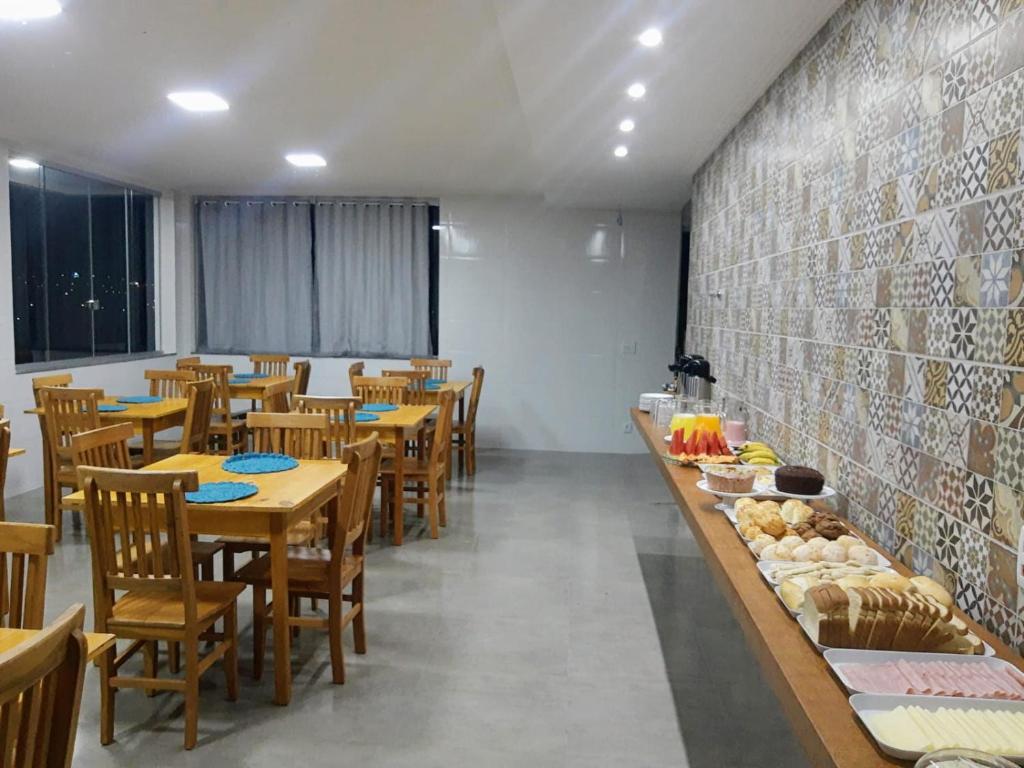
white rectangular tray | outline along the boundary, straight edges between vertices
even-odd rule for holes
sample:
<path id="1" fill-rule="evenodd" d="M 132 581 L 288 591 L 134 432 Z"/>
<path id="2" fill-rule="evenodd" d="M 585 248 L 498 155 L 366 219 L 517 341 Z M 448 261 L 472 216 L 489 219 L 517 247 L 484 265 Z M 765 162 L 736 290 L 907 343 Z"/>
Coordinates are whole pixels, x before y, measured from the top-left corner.
<path id="1" fill-rule="evenodd" d="M 833 649 L 832 647 L 823 645 L 813 640 L 809 624 L 806 619 L 806 615 L 802 613 L 796 617 L 797 622 L 803 630 L 808 640 L 822 653 Z M 986 642 L 982 640 L 984 652 L 978 656 L 994 656 L 996 651 Z M 887 653 L 887 651 L 862 650 L 862 652 L 870 654 Z M 947 654 L 931 654 L 925 653 L 924 655 L 939 659 Z M 955 654 L 959 658 L 976 658 L 977 656 L 970 656 Z M 941 697 L 922 697 L 925 698 L 943 698 Z"/>
<path id="2" fill-rule="evenodd" d="M 738 527 L 734 526 L 738 535 L 746 544 L 753 557 L 757 560 L 758 564 L 765 563 L 796 562 L 797 561 L 780 561 L 782 560 L 762 561 L 752 548 L 752 542 L 745 539 L 739 531 Z M 892 562 L 877 550 L 872 549 L 875 553 L 877 560 L 877 565 L 887 567 L 891 566 Z"/>
<path id="3" fill-rule="evenodd" d="M 761 575 L 771 586 L 776 586 L 781 583 L 773 580 L 767 575 L 771 567 L 776 564 L 791 561 L 763 561 L 759 560 L 756 564 Z M 882 568 L 887 572 L 896 572 L 891 566 L 891 563 L 886 559 L 885 563 L 880 562 L 878 567 Z"/>
<path id="4" fill-rule="evenodd" d="M 823 653 L 833 672 L 849 693 L 873 693 L 869 691 L 863 691 L 853 685 L 840 668 L 841 664 L 884 664 L 899 661 L 931 663 L 940 662 L 983 666 L 998 670 L 1009 669 L 1020 671 L 1013 664 L 993 656 L 967 656 L 959 654 L 949 654 L 895 651 L 875 651 L 860 649 L 842 649 L 834 648 Z M 950 697 L 970 701 L 978 701 L 985 700 L 976 697 Z M 915 694 L 878 694 L 907 697 Z"/>
<path id="5" fill-rule="evenodd" d="M 850 705 L 869 733 L 884 753 L 902 760 L 915 760 L 925 753 L 900 749 L 891 744 L 881 740 L 873 729 L 870 720 L 870 715 L 890 711 L 902 706 L 916 706 L 927 710 L 950 709 L 967 709 L 1024 712 L 1024 702 L 970 699 L 930 696 L 902 696 L 859 693 L 849 697 Z M 1018 763 L 1024 763 L 1024 755 L 1002 755 L 1008 759 Z"/>

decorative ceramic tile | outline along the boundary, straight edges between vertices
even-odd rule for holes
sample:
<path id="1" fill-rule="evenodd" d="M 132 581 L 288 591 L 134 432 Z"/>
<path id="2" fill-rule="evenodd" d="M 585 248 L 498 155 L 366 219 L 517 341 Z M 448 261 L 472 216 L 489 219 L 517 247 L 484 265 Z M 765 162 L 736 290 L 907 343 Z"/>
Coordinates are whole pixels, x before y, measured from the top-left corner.
<path id="1" fill-rule="evenodd" d="M 946 402 L 949 409 L 955 413 L 967 414 L 970 410 L 973 379 L 972 373 L 973 369 L 970 363 L 950 363 L 949 370 L 949 376 L 946 380 Z"/>
<path id="2" fill-rule="evenodd" d="M 971 148 L 963 152 L 961 158 L 961 172 L 960 199 L 965 201 L 977 198 L 987 193 L 989 153 L 987 144 L 982 144 Z"/>
<path id="3" fill-rule="evenodd" d="M 999 398 L 998 422 L 1001 426 L 1019 430 L 1024 429 L 1024 370 L 1010 370 L 1003 373 L 1005 377 Z"/>
<path id="4" fill-rule="evenodd" d="M 968 526 L 961 527 L 962 537 L 959 554 L 959 566 L 958 573 L 964 578 L 973 583 L 985 582 L 988 565 L 989 553 L 989 539 L 978 530 Z"/>
<path id="5" fill-rule="evenodd" d="M 984 238 L 982 247 L 986 251 L 1000 251 L 1012 248 L 1016 245 L 1019 236 L 1020 226 L 1020 203 L 1019 196 L 1015 193 L 1008 195 L 998 195 L 985 202 Z"/>
<path id="6" fill-rule="evenodd" d="M 953 314 L 950 338 L 950 347 L 953 357 L 969 360 L 973 358 L 974 350 L 974 334 L 977 324 L 977 309 L 960 309 Z"/>
<path id="7" fill-rule="evenodd" d="M 985 254 L 982 258 L 981 264 L 980 287 L 980 305 L 984 307 L 999 307 L 1006 306 L 1008 299 L 1012 255 L 1010 251 Z"/>
<path id="8" fill-rule="evenodd" d="M 1019 250 L 1012 252 L 1011 261 L 1011 269 L 1008 284 L 1007 305 L 1013 307 L 1024 305 L 1024 251 Z"/>
<path id="9" fill-rule="evenodd" d="M 966 307 L 974 307 L 979 305 L 981 289 L 981 258 L 977 256 L 962 256 L 955 261 L 955 276 L 954 301 L 957 306 Z"/>
<path id="10" fill-rule="evenodd" d="M 998 541 L 1008 546 L 1016 547 L 1019 537 L 1024 515 L 1024 493 L 1001 483 L 993 483 L 993 492 L 992 521 L 989 534 Z"/>
<path id="11" fill-rule="evenodd" d="M 1016 560 L 1015 551 L 995 541 L 989 540 L 989 550 L 987 592 L 1003 606 L 1012 606 L 1016 609 L 1017 601 Z"/>
<path id="12" fill-rule="evenodd" d="M 926 364 L 924 384 L 924 400 L 927 405 L 939 408 L 945 408 L 947 404 L 947 390 L 949 375 L 949 363 L 945 361 L 933 360 L 928 360 Z"/>
<path id="13" fill-rule="evenodd" d="M 1014 343 L 1008 335 L 1007 325 L 1008 319 L 1007 311 L 1002 309 L 983 308 L 978 311 L 978 323 L 974 337 L 975 344 L 974 359 L 979 362 L 992 363 L 1002 363 L 1007 355 L 1015 349 Z"/>
<path id="14" fill-rule="evenodd" d="M 987 421 L 997 421 L 999 413 L 1003 387 L 1005 380 L 1005 371 L 987 366 L 976 366 L 974 370 L 970 413 L 974 418 Z"/>
<path id="15" fill-rule="evenodd" d="M 1024 309 L 1013 309 L 1008 312 L 1005 337 L 1003 348 L 1002 362 L 1009 366 L 1024 367 Z"/>
<path id="16" fill-rule="evenodd" d="M 1014 131 L 992 140 L 989 145 L 988 174 L 986 188 L 989 193 L 1015 186 L 1018 182 L 1020 171 L 1019 153 L 1020 149 L 1019 140 L 1020 136 L 1019 131 Z"/>
<path id="17" fill-rule="evenodd" d="M 965 495 L 963 519 L 968 526 L 987 534 L 991 533 L 993 524 L 994 484 L 992 480 L 972 472 L 968 474 L 965 489 Z"/>

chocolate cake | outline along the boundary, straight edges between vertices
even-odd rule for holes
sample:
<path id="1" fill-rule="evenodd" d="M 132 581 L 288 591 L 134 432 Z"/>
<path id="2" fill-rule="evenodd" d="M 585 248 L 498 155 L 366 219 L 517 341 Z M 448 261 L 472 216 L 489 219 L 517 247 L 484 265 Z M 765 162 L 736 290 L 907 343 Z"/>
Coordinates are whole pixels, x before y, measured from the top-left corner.
<path id="1" fill-rule="evenodd" d="M 824 485 L 824 476 L 816 470 L 808 467 L 794 466 L 784 466 L 777 469 L 775 473 L 775 482 L 777 490 L 787 493 L 802 495 L 815 495 L 820 493 Z"/>

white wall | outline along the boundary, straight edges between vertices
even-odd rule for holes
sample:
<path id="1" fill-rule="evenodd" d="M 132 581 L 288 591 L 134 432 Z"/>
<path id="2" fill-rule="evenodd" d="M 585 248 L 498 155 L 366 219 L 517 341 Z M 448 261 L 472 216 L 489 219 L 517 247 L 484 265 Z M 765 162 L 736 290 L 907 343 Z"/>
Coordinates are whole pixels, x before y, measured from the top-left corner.
<path id="1" fill-rule="evenodd" d="M 0 142 L 0 210 L 0 401 L 5 407 L 5 416 L 11 419 L 13 445 L 27 449 L 28 454 L 9 460 L 5 496 L 11 496 L 42 485 L 42 450 L 37 419 L 22 412 L 34 406 L 30 379 L 43 373 L 16 374 L 12 308 L 13 304 L 8 165 L 6 161 L 9 150 Z M 158 207 L 157 234 L 161 263 L 158 269 L 158 294 L 164 303 L 159 313 L 158 330 L 161 350 L 171 353 L 175 352 L 175 333 L 173 298 L 175 294 L 173 210 L 173 203 L 169 195 L 163 194 Z M 147 369 L 173 367 L 173 357 L 167 357 L 70 369 L 76 385 L 103 388 L 111 393 L 144 393 L 143 371 Z"/>
<path id="2" fill-rule="evenodd" d="M 487 373 L 478 425 L 481 445 L 528 449 L 633 453 L 643 448 L 635 435 L 627 434 L 628 410 L 640 392 L 657 389 L 668 376 L 666 368 L 674 353 L 681 221 L 675 213 L 623 212 L 621 227 L 614 211 L 551 208 L 538 200 L 518 198 L 455 198 L 441 200 L 441 231 L 440 337 L 442 356 L 452 358 L 457 371 L 467 371 L 479 362 Z"/>

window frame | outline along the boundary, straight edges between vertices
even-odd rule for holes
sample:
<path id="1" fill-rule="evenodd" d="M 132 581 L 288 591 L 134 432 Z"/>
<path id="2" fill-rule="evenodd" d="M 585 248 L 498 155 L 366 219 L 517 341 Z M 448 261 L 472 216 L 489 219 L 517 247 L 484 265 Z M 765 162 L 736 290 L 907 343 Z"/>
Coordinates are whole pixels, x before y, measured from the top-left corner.
<path id="1" fill-rule="evenodd" d="M 161 307 L 160 302 L 161 262 L 160 234 L 161 214 L 160 208 L 161 192 L 143 185 L 127 182 L 53 162 L 39 160 L 40 192 L 46 191 L 43 176 L 47 169 L 77 176 L 91 181 L 118 186 L 125 190 L 126 212 L 125 230 L 127 236 L 131 211 L 131 193 L 147 195 L 152 198 L 149 245 L 152 251 L 153 318 L 152 323 L 152 350 L 104 355 L 93 355 L 18 363 L 14 364 L 15 375 L 151 359 L 168 356 L 160 347 Z M 125 259 L 126 303 L 127 320 L 125 341 L 127 348 L 131 349 L 131 321 L 129 307 L 131 285 L 130 281 L 129 258 L 126 239 Z M 8 169 L 8 199 L 6 215 L 9 221 L 9 230 L 13 238 L 13 224 L 10 220 L 10 186 L 16 182 L 12 172 Z M 13 288 L 14 277 L 13 246 L 12 242 L 11 278 L 12 282 L 12 302 L 11 309 L 12 331 L 16 330 L 16 324 Z M 90 281 L 95 278 L 95 269 L 90 259 L 91 270 Z M 45 207 L 42 216 L 42 227 L 46 228 Z M 90 253 L 93 246 L 90 235 Z M 95 350 L 95 337 L 93 333 L 93 346 Z M 90 229 L 92 224 L 90 212 Z"/>

